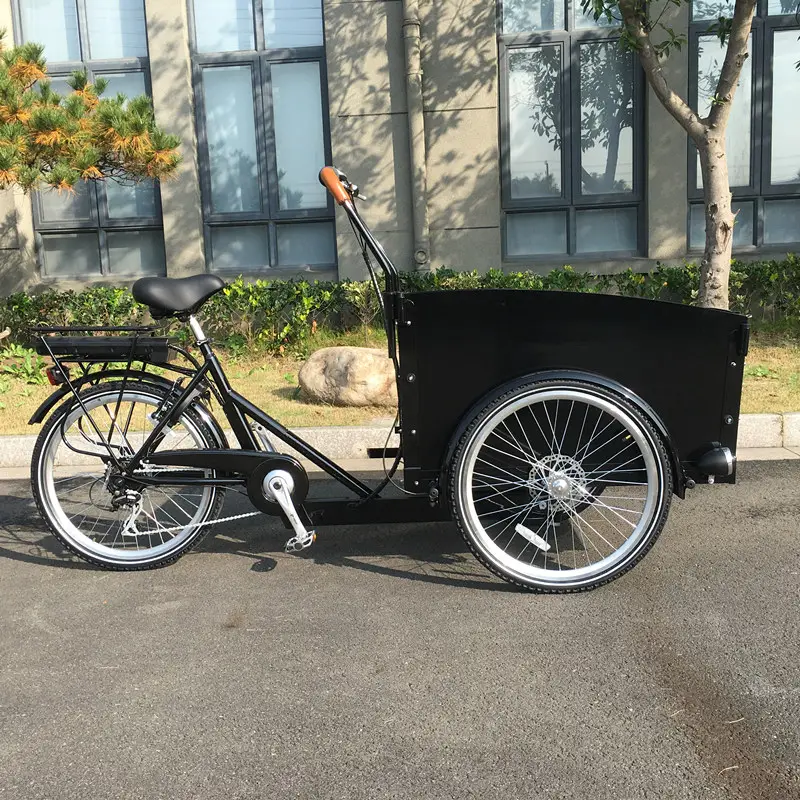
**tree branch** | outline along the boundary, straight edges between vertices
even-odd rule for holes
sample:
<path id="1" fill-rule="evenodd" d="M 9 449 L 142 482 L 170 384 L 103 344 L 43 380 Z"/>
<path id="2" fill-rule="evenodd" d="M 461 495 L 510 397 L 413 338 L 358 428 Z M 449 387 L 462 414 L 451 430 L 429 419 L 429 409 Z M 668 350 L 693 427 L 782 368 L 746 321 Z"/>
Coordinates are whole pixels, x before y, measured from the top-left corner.
<path id="1" fill-rule="evenodd" d="M 649 84 L 665 108 L 689 135 L 696 141 L 703 137 L 706 130 L 705 125 L 684 99 L 674 92 L 670 87 L 665 76 L 655 48 L 645 25 L 645 18 L 641 10 L 640 0 L 619 0 L 619 6 L 626 30 L 636 47 Z M 739 1 L 752 3 L 756 0 L 739 0 Z"/>
<path id="2" fill-rule="evenodd" d="M 725 124 L 730 114 L 731 105 L 739 80 L 743 66 L 748 57 L 747 51 L 752 22 L 758 0 L 736 0 L 733 18 L 724 60 L 711 109 L 707 118 L 709 124 L 712 128 Z"/>

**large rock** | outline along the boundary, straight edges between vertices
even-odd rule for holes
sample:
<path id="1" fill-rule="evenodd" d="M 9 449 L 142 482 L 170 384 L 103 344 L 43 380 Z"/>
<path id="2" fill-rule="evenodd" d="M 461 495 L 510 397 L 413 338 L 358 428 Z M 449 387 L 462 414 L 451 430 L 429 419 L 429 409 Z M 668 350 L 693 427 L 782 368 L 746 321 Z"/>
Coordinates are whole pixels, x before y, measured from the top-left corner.
<path id="1" fill-rule="evenodd" d="M 397 406 L 397 394 L 393 361 L 380 349 L 341 346 L 320 349 L 313 354 L 301 368 L 298 377 L 300 386 L 306 395 L 318 401 L 341 406 Z"/>

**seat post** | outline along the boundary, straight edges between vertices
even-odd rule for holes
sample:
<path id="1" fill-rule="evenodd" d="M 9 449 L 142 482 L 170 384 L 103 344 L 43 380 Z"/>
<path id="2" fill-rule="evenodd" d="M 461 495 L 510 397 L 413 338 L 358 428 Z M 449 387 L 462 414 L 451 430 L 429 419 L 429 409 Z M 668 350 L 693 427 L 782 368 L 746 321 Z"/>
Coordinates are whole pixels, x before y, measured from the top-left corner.
<path id="1" fill-rule="evenodd" d="M 208 341 L 199 322 L 197 320 L 194 315 L 189 315 L 188 322 L 191 330 L 196 340 L 198 345 L 202 345 Z"/>

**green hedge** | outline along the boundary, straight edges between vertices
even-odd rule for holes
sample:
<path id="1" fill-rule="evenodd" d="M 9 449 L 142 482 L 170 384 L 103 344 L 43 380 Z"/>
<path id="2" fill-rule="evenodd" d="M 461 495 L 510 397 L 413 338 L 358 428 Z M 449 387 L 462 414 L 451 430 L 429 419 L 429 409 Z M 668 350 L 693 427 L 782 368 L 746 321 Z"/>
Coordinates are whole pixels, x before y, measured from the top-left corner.
<path id="1" fill-rule="evenodd" d="M 369 282 L 308 282 L 304 280 L 243 281 L 240 277 L 205 305 L 202 315 L 206 329 L 221 344 L 234 350 L 257 349 L 272 353 L 304 353 L 308 348 L 313 332 L 319 328 L 337 331 L 375 324 L 379 309 Z M 563 267 L 544 275 L 493 269 L 483 274 L 442 269 L 432 273 L 404 273 L 401 277 L 403 289 L 414 291 L 483 288 L 499 288 L 599 292 L 691 303 L 696 300 L 698 288 L 698 266 L 692 263 L 681 267 L 658 266 L 653 272 L 642 274 L 629 270 L 614 275 L 598 276 Z M 26 343 L 26 329 L 35 324 L 68 325 L 122 325 L 146 321 L 146 309 L 134 302 L 128 289 L 93 287 L 80 292 L 49 290 L 36 295 L 17 293 L 0 301 L 0 327 L 11 327 L 13 341 Z M 758 319 L 800 321 L 800 257 L 791 254 L 784 259 L 760 262 L 733 262 L 730 283 L 731 309 L 753 314 Z"/>

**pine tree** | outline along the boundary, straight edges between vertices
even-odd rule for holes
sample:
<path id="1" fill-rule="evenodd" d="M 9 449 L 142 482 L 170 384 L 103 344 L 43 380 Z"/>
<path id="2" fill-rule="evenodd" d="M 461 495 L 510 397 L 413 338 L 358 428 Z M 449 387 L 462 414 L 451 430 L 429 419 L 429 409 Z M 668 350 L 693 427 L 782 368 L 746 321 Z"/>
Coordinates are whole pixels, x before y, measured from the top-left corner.
<path id="1" fill-rule="evenodd" d="M 156 127 L 151 100 L 144 96 L 128 99 L 121 95 L 111 98 L 102 97 L 108 82 L 101 78 L 90 84 L 86 71 L 74 71 L 68 82 L 72 92 L 64 97 L 54 92 L 49 81 L 42 46 L 33 43 L 7 48 L 4 43 L 5 31 L 0 31 L 0 188 L 18 186 L 27 191 L 46 186 L 70 192 L 78 182 L 108 178 L 131 182 L 148 178 L 163 179 L 173 174 L 181 160 L 178 153 L 179 139 Z"/>

